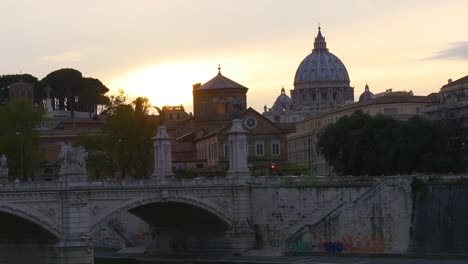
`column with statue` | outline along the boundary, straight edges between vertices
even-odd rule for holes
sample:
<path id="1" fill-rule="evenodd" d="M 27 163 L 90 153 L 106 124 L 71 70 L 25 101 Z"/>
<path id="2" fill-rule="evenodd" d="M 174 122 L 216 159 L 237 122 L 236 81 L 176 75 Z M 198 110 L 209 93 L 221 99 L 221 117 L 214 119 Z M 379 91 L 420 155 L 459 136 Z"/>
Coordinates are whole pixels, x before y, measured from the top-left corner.
<path id="1" fill-rule="evenodd" d="M 242 122 L 240 118 L 242 111 L 242 105 L 240 102 L 233 104 L 234 108 L 232 126 L 231 130 L 227 133 L 228 135 L 229 153 L 229 169 L 227 172 L 227 177 L 231 179 L 236 179 L 238 183 L 245 183 L 249 180 L 251 175 L 250 171 L 248 167 L 248 153 L 247 132 L 242 126 Z"/>
<path id="2" fill-rule="evenodd" d="M 165 181 L 169 177 L 174 175 L 172 169 L 171 138 L 168 136 L 165 124 L 165 119 L 164 106 L 162 111 L 159 107 L 155 107 L 159 114 L 159 125 L 158 130 L 156 136 L 151 139 L 153 139 L 154 161 L 154 170 L 152 178 L 159 181 Z"/>

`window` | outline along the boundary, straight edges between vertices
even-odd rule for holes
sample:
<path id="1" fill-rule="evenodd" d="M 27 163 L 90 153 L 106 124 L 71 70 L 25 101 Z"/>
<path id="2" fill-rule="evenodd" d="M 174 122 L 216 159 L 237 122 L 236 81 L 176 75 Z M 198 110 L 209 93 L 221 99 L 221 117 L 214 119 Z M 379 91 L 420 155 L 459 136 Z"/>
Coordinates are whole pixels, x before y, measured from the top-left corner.
<path id="1" fill-rule="evenodd" d="M 169 120 L 173 120 L 173 113 L 169 113 Z"/>
<path id="2" fill-rule="evenodd" d="M 223 154 L 224 152 L 224 157 L 229 157 L 229 144 L 227 143 L 226 142 L 223 146 L 223 151 L 224 149 Z"/>
<path id="3" fill-rule="evenodd" d="M 226 112 L 226 104 L 223 102 L 218 102 L 217 105 L 217 112 L 220 114 L 225 114 Z"/>
<path id="4" fill-rule="evenodd" d="M 253 129 L 257 126 L 257 122 L 256 118 L 252 117 L 249 117 L 244 120 L 244 125 L 249 129 Z"/>
<path id="5" fill-rule="evenodd" d="M 256 141 L 255 147 L 256 145 L 256 156 L 264 156 L 264 142 L 259 142 L 261 141 L 257 142 Z"/>
<path id="6" fill-rule="evenodd" d="M 206 115 L 206 102 L 202 102 L 202 115 Z"/>
<path id="7" fill-rule="evenodd" d="M 280 155 L 280 145 L 279 141 L 273 141 L 272 144 L 272 155 Z"/>
<path id="8" fill-rule="evenodd" d="M 279 123 L 280 121 L 280 117 L 278 116 L 274 116 L 274 122 Z"/>
<path id="9" fill-rule="evenodd" d="M 181 119 L 180 118 L 180 113 L 177 113 L 177 120 Z"/>
<path id="10" fill-rule="evenodd" d="M 398 114 L 398 109 L 396 108 L 384 108 L 383 113 L 385 115 L 394 115 Z"/>

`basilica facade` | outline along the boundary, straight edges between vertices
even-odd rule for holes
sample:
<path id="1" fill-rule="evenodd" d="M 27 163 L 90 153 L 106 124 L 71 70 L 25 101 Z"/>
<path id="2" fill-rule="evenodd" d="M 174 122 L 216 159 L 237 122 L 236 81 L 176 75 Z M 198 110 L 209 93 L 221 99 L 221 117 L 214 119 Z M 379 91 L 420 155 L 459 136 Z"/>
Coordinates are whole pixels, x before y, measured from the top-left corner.
<path id="1" fill-rule="evenodd" d="M 340 59 L 329 51 L 324 37 L 321 32 L 321 28 L 319 27 L 312 52 L 303 59 L 296 72 L 294 80 L 294 89 L 290 91 L 291 97 L 287 96 L 284 87 L 271 108 L 264 107 L 264 114 L 267 118 L 276 123 L 296 123 L 301 121 L 308 117 L 331 110 L 337 109 L 350 102 L 354 102 L 354 88 L 350 86 L 350 79 L 346 68 Z"/>

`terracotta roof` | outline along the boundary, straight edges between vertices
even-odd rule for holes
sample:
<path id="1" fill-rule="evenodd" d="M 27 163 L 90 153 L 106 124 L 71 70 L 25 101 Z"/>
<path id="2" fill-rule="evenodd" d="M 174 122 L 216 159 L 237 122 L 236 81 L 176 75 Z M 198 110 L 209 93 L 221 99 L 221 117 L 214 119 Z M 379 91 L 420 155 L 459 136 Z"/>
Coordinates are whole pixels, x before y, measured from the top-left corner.
<path id="1" fill-rule="evenodd" d="M 248 88 L 240 84 L 235 82 L 228 78 L 224 76 L 219 72 L 218 73 L 214 78 L 213 78 L 195 90 L 201 90 L 222 89 L 235 89 L 237 88 L 248 89 Z"/>
<path id="2" fill-rule="evenodd" d="M 275 123 L 270 120 L 263 115 L 259 113 L 254 109 L 250 107 L 244 111 L 241 115 L 241 117 L 243 117 L 249 113 L 253 113 L 256 117 L 263 120 L 268 123 L 273 127 L 277 129 L 281 132 L 283 133 L 287 133 L 295 131 L 295 127 L 296 123 L 286 124 Z M 208 133 L 200 137 L 195 139 L 195 141 L 210 137 L 228 129 L 232 126 L 232 120 L 228 120 L 230 121 L 225 121 L 225 123 L 221 126 L 215 130 L 211 131 Z"/>

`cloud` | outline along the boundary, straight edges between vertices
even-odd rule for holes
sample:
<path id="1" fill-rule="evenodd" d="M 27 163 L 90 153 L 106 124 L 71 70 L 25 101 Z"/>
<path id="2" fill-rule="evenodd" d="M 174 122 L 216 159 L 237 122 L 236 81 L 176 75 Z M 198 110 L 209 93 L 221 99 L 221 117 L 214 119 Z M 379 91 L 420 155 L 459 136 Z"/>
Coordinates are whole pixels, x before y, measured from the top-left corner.
<path id="1" fill-rule="evenodd" d="M 75 62 L 80 61 L 82 57 L 80 53 L 78 52 L 63 52 L 61 53 L 53 54 L 44 56 L 39 58 L 40 61 L 51 62 Z"/>
<path id="2" fill-rule="evenodd" d="M 442 50 L 437 53 L 431 57 L 427 59 L 434 60 L 450 59 L 459 60 L 468 60 L 468 41 L 464 41 L 466 42 L 457 42 L 452 44 L 452 46 L 444 50 Z"/>

